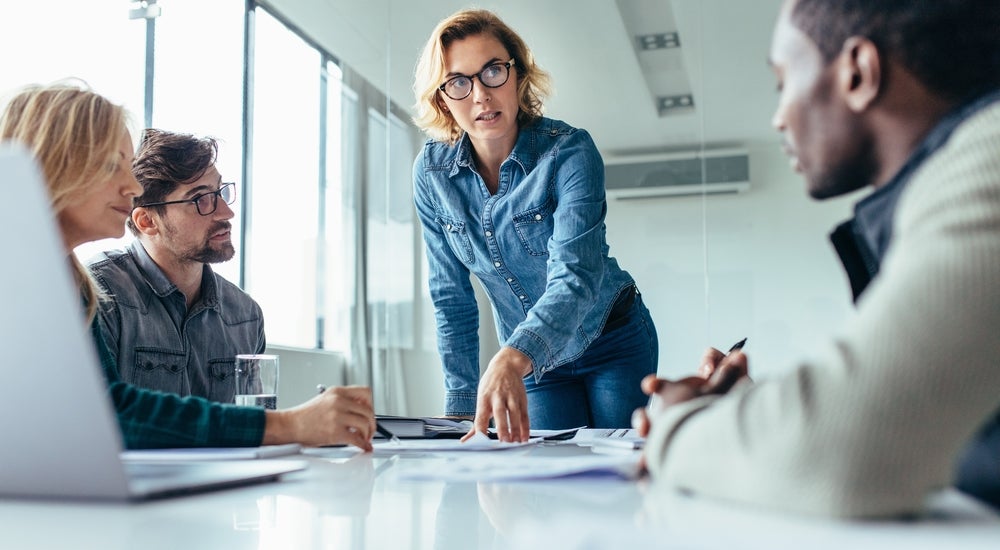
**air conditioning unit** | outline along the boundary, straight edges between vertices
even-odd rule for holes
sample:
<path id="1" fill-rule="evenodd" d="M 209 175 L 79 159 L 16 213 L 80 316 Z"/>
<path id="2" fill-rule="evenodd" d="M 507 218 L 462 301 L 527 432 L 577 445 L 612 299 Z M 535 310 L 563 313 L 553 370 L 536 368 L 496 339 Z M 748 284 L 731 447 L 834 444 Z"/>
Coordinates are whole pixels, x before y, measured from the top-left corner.
<path id="1" fill-rule="evenodd" d="M 648 154 L 605 158 L 605 183 L 608 198 L 631 199 L 667 196 L 683 196 L 743 192 L 749 190 L 749 153 L 743 149 L 715 149 L 676 153 Z"/>

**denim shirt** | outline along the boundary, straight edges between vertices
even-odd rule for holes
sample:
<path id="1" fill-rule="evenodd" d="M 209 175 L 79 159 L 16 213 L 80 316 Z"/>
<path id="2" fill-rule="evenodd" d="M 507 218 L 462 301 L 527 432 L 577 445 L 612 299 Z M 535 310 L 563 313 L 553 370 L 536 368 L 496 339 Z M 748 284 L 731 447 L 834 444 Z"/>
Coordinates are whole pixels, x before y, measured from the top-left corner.
<path id="1" fill-rule="evenodd" d="M 182 396 L 193 395 L 220 402 L 233 402 L 235 391 L 233 376 L 235 355 L 243 353 L 263 353 L 265 345 L 262 311 L 256 302 L 236 286 L 214 273 L 209 265 L 204 266 L 200 300 L 188 312 L 184 294 L 172 283 L 155 263 L 139 241 L 135 240 L 124 249 L 104 252 L 90 262 L 90 271 L 110 298 L 102 303 L 100 325 L 122 381 L 140 387 L 178 394 Z"/>
<path id="2" fill-rule="evenodd" d="M 520 131 L 514 149 L 500 167 L 498 193 L 491 195 L 474 164 L 470 140 L 465 134 L 455 146 L 429 140 L 414 162 L 414 196 L 429 261 L 429 288 L 435 308 L 439 350 L 445 374 L 446 414 L 474 414 L 479 376 L 478 310 L 469 275 L 477 276 L 491 301 L 499 341 L 526 354 L 531 360 L 536 381 L 552 369 L 578 358 L 599 335 L 617 296 L 635 282 L 608 253 L 605 223 L 606 208 L 603 161 L 589 134 L 557 120 L 543 118 Z"/>
<path id="3" fill-rule="evenodd" d="M 261 445 L 266 425 L 265 410 L 258 407 L 245 407 L 217 403 L 196 397 L 182 397 L 172 394 L 140 388 L 121 381 L 117 366 L 104 338 L 99 318 L 92 322 L 91 331 L 108 387 L 108 392 L 117 416 L 125 449 L 192 447 L 244 447 Z"/>

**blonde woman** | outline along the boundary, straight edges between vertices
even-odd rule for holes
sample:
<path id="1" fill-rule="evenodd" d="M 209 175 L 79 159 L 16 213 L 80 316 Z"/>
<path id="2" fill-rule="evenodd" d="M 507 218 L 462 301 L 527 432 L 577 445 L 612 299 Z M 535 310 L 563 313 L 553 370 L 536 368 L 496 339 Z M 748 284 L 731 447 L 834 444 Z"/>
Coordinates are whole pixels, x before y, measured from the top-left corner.
<path id="1" fill-rule="evenodd" d="M 445 373 L 445 415 L 474 419 L 474 432 L 485 432 L 492 417 L 502 441 L 525 441 L 531 428 L 628 427 L 632 411 L 646 401 L 639 382 L 657 369 L 658 343 L 654 325 L 631 276 L 608 253 L 604 222 L 606 209 L 603 161 L 587 131 L 542 116 L 543 99 L 549 88 L 548 75 L 539 68 L 524 41 L 493 13 L 482 10 L 461 10 L 436 26 L 420 57 L 415 74 L 416 122 L 430 138 L 416 159 L 413 170 L 415 199 L 430 265 L 429 286 L 436 312 L 439 351 Z M 469 278 L 475 274 L 490 298 L 501 348 L 480 378 L 477 305 Z M 581 60 L 582 69 L 600 70 Z"/>
<path id="2" fill-rule="evenodd" d="M 19 141 L 34 154 L 44 176 L 69 262 L 79 286 L 86 313 L 127 448 L 210 446 L 249 446 L 295 442 L 309 445 L 352 444 L 369 451 L 375 427 L 370 390 L 362 387 L 333 388 L 294 409 L 276 411 L 214 403 L 201 398 L 180 396 L 138 388 L 120 380 L 118 369 L 103 340 L 95 315 L 100 300 L 104 299 L 73 251 L 74 247 L 89 241 L 122 236 L 132 208 L 132 199 L 143 191 L 131 172 L 133 146 L 124 109 L 76 82 L 28 87 L 14 96 L 0 116 L 0 141 Z"/>

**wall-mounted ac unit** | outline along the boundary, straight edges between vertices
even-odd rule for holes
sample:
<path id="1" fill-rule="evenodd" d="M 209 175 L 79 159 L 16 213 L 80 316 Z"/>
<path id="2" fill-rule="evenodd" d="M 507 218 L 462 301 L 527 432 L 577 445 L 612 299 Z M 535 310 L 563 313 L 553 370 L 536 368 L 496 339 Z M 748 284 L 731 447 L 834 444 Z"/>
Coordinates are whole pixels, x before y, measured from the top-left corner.
<path id="1" fill-rule="evenodd" d="M 749 153 L 743 149 L 717 149 L 677 153 L 649 154 L 605 158 L 605 183 L 608 198 L 629 199 L 668 196 L 677 196 L 744 192 L 749 189 Z"/>

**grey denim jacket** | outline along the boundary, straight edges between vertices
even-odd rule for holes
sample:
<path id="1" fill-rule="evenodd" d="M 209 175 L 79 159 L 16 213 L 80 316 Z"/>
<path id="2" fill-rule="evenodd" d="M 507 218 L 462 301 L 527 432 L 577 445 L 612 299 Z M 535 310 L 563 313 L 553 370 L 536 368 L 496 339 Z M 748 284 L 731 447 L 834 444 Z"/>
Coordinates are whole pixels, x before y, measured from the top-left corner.
<path id="1" fill-rule="evenodd" d="M 185 395 L 194 395 L 221 402 L 233 402 L 235 390 L 233 378 L 234 355 L 244 353 L 261 353 L 266 349 L 262 310 L 254 300 L 235 285 L 215 273 L 208 264 L 204 267 L 201 298 L 188 312 L 183 293 L 170 281 L 150 257 L 139 241 L 135 240 L 124 249 L 103 252 L 89 262 L 90 271 L 108 295 L 100 310 L 101 331 L 117 364 L 123 381 L 145 388 Z"/>

